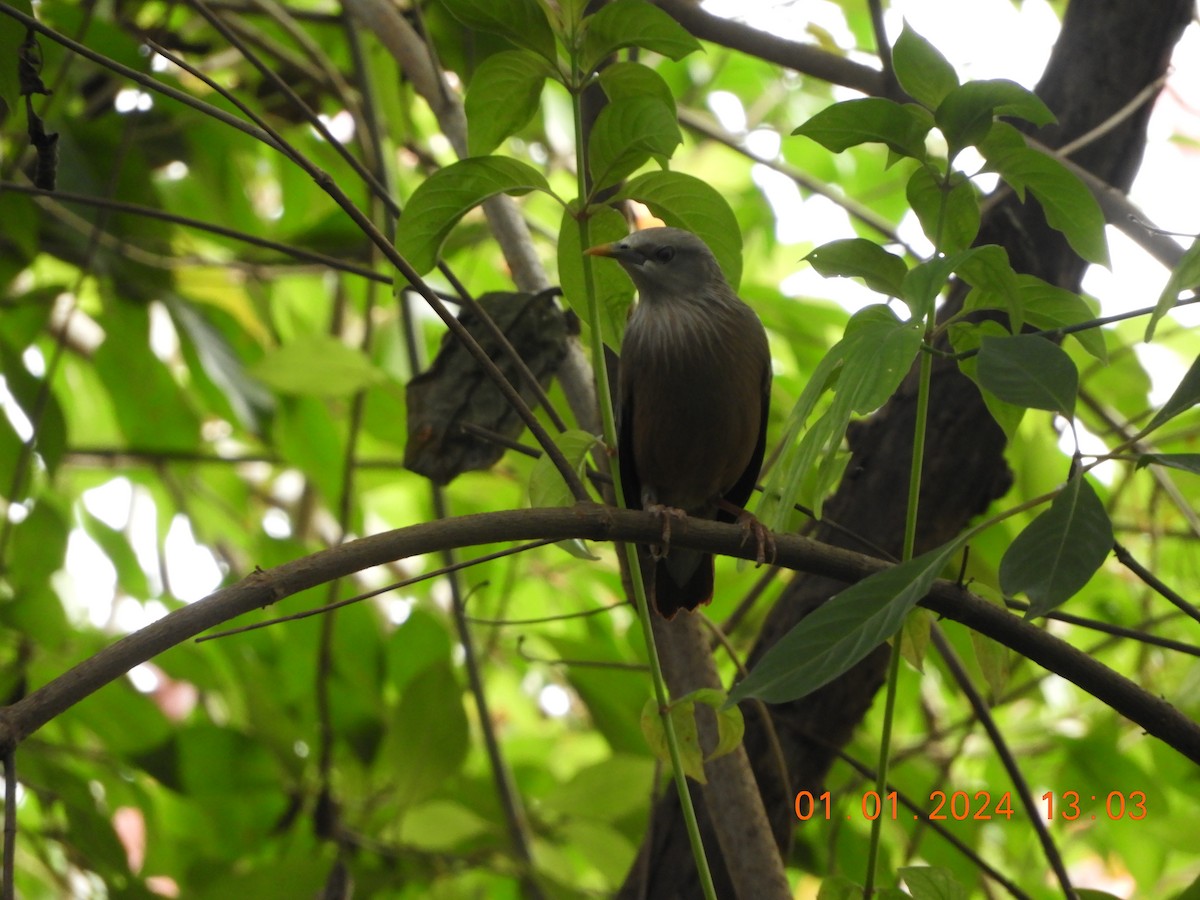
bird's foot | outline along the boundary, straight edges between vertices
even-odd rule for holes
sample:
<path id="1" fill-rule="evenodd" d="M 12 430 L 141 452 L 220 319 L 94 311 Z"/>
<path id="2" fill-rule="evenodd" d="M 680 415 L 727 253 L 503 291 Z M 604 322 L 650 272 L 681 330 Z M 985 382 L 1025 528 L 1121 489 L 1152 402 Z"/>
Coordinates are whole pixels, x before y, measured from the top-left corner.
<path id="1" fill-rule="evenodd" d="M 777 556 L 777 547 L 773 534 L 760 520 L 747 510 L 723 500 L 718 504 L 722 509 L 736 516 L 735 522 L 743 529 L 742 546 L 753 535 L 756 542 L 756 565 L 760 566 L 767 562 L 768 553 L 772 564 L 774 564 Z"/>
<path id="2" fill-rule="evenodd" d="M 665 557 L 670 552 L 671 526 L 672 519 L 683 521 L 687 519 L 687 513 L 682 509 L 661 504 L 653 503 L 645 506 L 645 510 L 659 517 L 662 523 L 662 540 L 660 544 L 650 545 L 650 552 L 653 559 L 657 561 Z"/>

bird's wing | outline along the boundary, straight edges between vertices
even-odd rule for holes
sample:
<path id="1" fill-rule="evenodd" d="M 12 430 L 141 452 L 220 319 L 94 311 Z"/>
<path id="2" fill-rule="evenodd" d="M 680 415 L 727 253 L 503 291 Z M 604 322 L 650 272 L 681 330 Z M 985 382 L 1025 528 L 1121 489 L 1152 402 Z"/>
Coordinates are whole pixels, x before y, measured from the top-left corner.
<path id="1" fill-rule="evenodd" d="M 769 410 L 771 378 L 771 369 L 768 361 L 763 377 L 760 401 L 760 416 L 759 431 L 754 449 L 746 468 L 732 488 L 724 495 L 724 499 L 733 505 L 743 509 L 752 494 L 760 473 L 765 453 L 768 414 Z M 718 520 L 732 522 L 736 520 L 736 515 L 721 509 L 718 513 Z"/>
<path id="2" fill-rule="evenodd" d="M 642 504 L 640 480 L 634 463 L 632 427 L 633 423 L 633 401 L 632 392 L 623 384 L 619 399 L 619 407 L 620 420 L 618 428 L 618 461 L 621 483 L 627 508 L 640 509 Z"/>

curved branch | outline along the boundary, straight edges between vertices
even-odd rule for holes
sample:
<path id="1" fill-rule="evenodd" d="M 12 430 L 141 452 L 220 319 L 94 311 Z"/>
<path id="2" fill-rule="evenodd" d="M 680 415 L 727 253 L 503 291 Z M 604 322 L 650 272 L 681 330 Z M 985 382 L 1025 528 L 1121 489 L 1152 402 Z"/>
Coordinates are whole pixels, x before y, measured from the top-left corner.
<path id="1" fill-rule="evenodd" d="M 768 62 L 772 62 L 819 79 L 861 91 L 866 95 L 887 95 L 887 80 L 881 71 L 809 45 L 784 39 L 736 21 L 716 16 L 704 11 L 696 0 L 652 0 L 655 4 L 674 18 L 697 38 L 743 52 Z"/>
<path id="2" fill-rule="evenodd" d="M 586 503 L 569 508 L 513 510 L 471 515 L 411 526 L 363 538 L 292 561 L 268 571 L 261 570 L 114 643 L 0 712 L 0 757 L 63 711 L 146 660 L 216 625 L 299 592 L 367 568 L 411 556 L 478 544 L 543 538 L 652 543 L 661 540 L 661 522 L 654 514 Z M 1073 646 L 950 582 L 937 581 L 921 605 L 995 640 L 1078 686 L 1193 761 L 1200 764 L 1200 726 L 1167 702 Z M 853 583 L 888 566 L 879 560 L 796 535 L 779 535 L 777 565 Z M 674 545 L 749 559 L 757 549 L 744 544 L 743 530 L 736 525 L 688 519 L 672 529 Z"/>

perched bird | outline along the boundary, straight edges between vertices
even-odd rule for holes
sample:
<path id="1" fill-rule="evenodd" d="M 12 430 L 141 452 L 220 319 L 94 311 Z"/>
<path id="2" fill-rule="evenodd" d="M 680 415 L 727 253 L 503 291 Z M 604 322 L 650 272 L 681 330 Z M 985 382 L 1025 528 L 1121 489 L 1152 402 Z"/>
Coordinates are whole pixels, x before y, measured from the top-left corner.
<path id="1" fill-rule="evenodd" d="M 763 526 L 743 508 L 753 489 L 763 459 L 771 377 L 770 355 L 765 331 L 755 312 L 732 291 L 709 247 L 692 232 L 662 226 L 639 231 L 620 241 L 590 248 L 587 254 L 615 259 L 623 266 L 638 290 L 639 300 L 628 320 L 620 357 L 618 398 L 620 418 L 618 448 L 621 481 L 627 506 L 656 511 L 663 517 L 663 545 L 653 553 L 653 595 L 656 608 L 666 619 L 711 600 L 713 592 L 713 555 L 669 546 L 671 518 L 683 515 L 741 523 L 756 533 L 761 563 L 769 538 Z"/>

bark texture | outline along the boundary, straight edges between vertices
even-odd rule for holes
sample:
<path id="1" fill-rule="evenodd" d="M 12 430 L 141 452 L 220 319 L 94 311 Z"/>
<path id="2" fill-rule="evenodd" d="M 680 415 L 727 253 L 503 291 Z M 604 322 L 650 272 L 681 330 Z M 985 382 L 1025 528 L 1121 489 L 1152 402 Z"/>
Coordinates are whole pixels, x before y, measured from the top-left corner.
<path id="1" fill-rule="evenodd" d="M 1193 12 L 1193 0 L 1165 0 L 1150 12 L 1141 0 L 1074 0 L 1068 8 L 1060 35 L 1037 91 L 1058 117 L 1058 123 L 1035 133 L 1048 146 L 1061 146 L 1102 123 L 1166 71 L 1173 48 Z M 846 743 L 869 708 L 885 676 L 887 648 L 879 648 L 846 675 L 802 700 L 768 707 L 788 774 L 784 779 L 757 705 L 743 704 L 747 727 L 745 743 L 779 847 L 787 848 L 795 823 L 792 807 L 794 792 L 807 789 L 818 795 L 838 749 Z M 920 509 L 918 553 L 955 536 L 1010 485 L 1003 435 L 985 408 L 976 387 L 952 365 L 942 363 L 934 369 Z M 914 424 L 915 380 L 911 376 L 889 403 L 850 435 L 852 458 L 842 483 L 826 507 L 826 517 L 894 555 L 899 555 Z M 1048 225 L 1035 201 L 1021 203 L 1010 195 L 986 215 L 978 242 L 1004 246 L 1015 268 L 1075 291 L 1086 265 Z M 690 898 L 701 896 L 675 796 L 670 791 L 654 812 L 651 829 L 619 897 Z M 1121 191 L 1127 190 L 1141 161 L 1150 104 L 1072 156 L 1076 162 Z M 828 578 L 798 577 L 787 587 L 769 616 L 750 657 L 751 665 L 798 621 L 845 586 Z M 736 896 L 709 824 L 702 791 L 692 788 L 721 897 Z M 814 536 L 826 542 L 869 553 L 874 551 L 822 526 Z M 957 306 L 962 297 L 951 295 L 946 308 Z"/>

